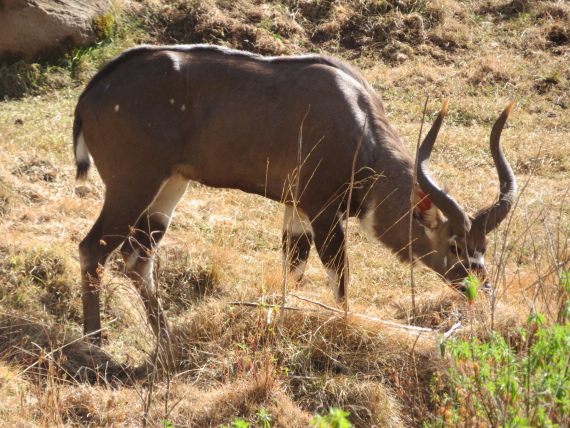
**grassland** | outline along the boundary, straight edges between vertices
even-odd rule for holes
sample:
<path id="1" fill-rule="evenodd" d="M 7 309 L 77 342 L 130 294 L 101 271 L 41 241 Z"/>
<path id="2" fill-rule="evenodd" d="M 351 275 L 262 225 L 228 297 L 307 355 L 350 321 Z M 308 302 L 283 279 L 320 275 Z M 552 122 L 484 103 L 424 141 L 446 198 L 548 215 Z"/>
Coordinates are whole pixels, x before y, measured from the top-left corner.
<path id="1" fill-rule="evenodd" d="M 525 353 L 539 324 L 527 320 L 540 313 L 544 328 L 561 322 L 567 295 L 561 283 L 570 266 L 570 6 L 566 1 L 488 0 L 386 0 L 289 1 L 159 0 L 116 3 L 117 27 L 113 39 L 97 47 L 71 53 L 66 59 L 54 64 L 16 64 L 0 66 L 0 147 L 0 426 L 159 426 L 220 427 L 239 417 L 261 428 L 265 414 L 271 415 L 270 427 L 308 427 L 314 414 L 338 406 L 351 413 L 349 420 L 357 427 L 413 427 L 447 420 L 442 398 L 451 391 L 446 381 L 451 361 L 439 351 L 443 335 L 453 327 L 452 338 L 477 337 L 483 343 L 496 331 L 519 353 Z M 409 267 L 398 262 L 388 250 L 362 236 L 357 223 L 350 223 L 351 310 L 368 318 L 338 314 L 293 296 L 333 305 L 323 266 L 312 254 L 304 283 L 297 289 L 291 284 L 286 304 L 302 310 L 286 310 L 283 329 L 277 330 L 278 311 L 270 306 L 279 302 L 281 283 L 281 206 L 262 198 L 230 190 L 215 190 L 196 184 L 189 189 L 159 252 L 156 273 L 163 301 L 178 338 L 173 363 L 164 364 L 162 348 L 150 333 L 141 303 L 127 279 L 119 256 L 111 259 L 103 287 L 104 346 L 100 349 L 83 341 L 77 246 L 98 215 L 105 189 L 94 172 L 86 184 L 77 185 L 71 148 L 72 113 L 83 86 L 106 59 L 137 43 L 213 43 L 270 55 L 322 53 L 338 56 L 358 66 L 383 98 L 390 120 L 412 151 L 420 128 L 422 105 L 429 95 L 428 110 L 433 115 L 444 98 L 451 97 L 451 107 L 431 162 L 435 178 L 449 183 L 455 197 L 473 213 L 496 197 L 497 178 L 487 146 L 490 125 L 512 98 L 517 102 L 502 139 L 521 189 L 513 214 L 492 237 L 486 258 L 496 292 L 469 302 L 426 269 L 415 267 L 416 307 L 412 308 Z M 468 415 L 459 423 L 463 426 L 488 426 L 481 415 Z M 432 329 L 424 333 L 394 327 L 370 318 Z"/>

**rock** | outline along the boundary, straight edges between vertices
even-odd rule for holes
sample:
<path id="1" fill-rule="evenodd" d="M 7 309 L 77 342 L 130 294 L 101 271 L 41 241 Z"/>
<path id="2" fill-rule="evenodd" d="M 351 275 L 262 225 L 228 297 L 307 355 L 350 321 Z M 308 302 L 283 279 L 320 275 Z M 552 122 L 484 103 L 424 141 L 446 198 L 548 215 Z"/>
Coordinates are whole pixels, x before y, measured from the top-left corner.
<path id="1" fill-rule="evenodd" d="M 109 0 L 92 0 L 88 1 L 74 0 L 0 0 L 0 61 L 33 60 L 40 60 L 53 59 L 78 46 L 85 45 L 95 42 L 97 38 L 109 34 L 101 34 L 109 31 L 109 26 L 114 26 L 114 19 L 109 10 Z"/>

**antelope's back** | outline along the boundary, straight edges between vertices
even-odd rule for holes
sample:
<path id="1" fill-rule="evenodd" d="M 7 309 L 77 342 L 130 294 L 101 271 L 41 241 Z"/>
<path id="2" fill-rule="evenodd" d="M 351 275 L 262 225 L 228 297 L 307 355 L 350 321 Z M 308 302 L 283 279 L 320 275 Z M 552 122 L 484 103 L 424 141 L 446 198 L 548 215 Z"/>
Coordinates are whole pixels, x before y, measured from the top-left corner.
<path id="1" fill-rule="evenodd" d="M 187 177 L 215 187 L 230 187 L 264 195 L 277 200 L 282 199 L 285 180 L 297 166 L 299 137 L 303 164 L 301 182 L 307 183 L 307 193 L 311 193 L 311 181 L 320 183 L 313 193 L 330 193 L 339 189 L 350 177 L 353 156 L 367 115 L 384 117 L 381 102 L 358 72 L 341 62 L 320 56 L 269 58 L 212 46 L 178 46 L 174 47 L 139 47 L 127 51 L 106 65 L 89 83 L 80 98 L 76 111 L 87 146 L 102 176 L 112 176 L 120 164 L 147 165 L 150 160 L 166 170 L 179 172 Z M 362 164 L 369 167 L 367 158 L 373 158 L 372 147 L 366 143 L 362 147 Z"/>

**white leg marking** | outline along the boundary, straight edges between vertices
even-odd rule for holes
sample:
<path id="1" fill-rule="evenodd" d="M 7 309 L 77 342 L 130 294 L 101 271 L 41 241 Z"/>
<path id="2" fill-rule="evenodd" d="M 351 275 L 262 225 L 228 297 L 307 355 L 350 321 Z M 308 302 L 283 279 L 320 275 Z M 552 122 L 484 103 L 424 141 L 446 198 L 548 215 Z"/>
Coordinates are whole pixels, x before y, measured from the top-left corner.
<path id="1" fill-rule="evenodd" d="M 285 207 L 283 224 L 282 229 L 284 234 L 288 232 L 291 237 L 297 237 L 306 234 L 311 235 L 314 233 L 308 217 L 303 211 L 297 209 L 296 213 L 293 206 L 287 205 Z M 304 261 L 290 271 L 296 282 L 299 282 L 303 276 L 307 263 Z M 283 252 L 282 259 L 284 269 L 289 269 L 289 264 L 286 258 L 286 252 Z"/>
<path id="2" fill-rule="evenodd" d="M 129 255 L 127 260 L 126 258 L 125 262 L 126 268 L 130 271 L 134 270 L 136 268 L 139 257 L 139 256 L 136 251 L 132 251 Z"/>
<path id="3" fill-rule="evenodd" d="M 137 281 L 140 281 L 142 283 L 152 283 L 152 275 L 153 261 L 152 256 L 140 255 L 136 249 L 129 254 L 129 258 L 125 260 L 125 264 L 128 270 L 128 271 L 135 272 L 138 276 Z"/>
<path id="4" fill-rule="evenodd" d="M 165 182 L 158 195 L 148 209 L 149 217 L 152 216 L 154 220 L 161 222 L 167 229 L 170 224 L 176 206 L 186 190 L 189 181 L 179 175 L 175 175 Z M 126 266 L 128 270 L 137 274 L 139 279 L 137 279 L 140 285 L 152 285 L 153 255 L 141 254 L 137 250 L 133 250 L 125 261 Z"/>
<path id="5" fill-rule="evenodd" d="M 185 192 L 188 186 L 188 180 L 179 175 L 175 175 L 166 182 L 153 202 L 148 208 L 149 216 L 156 216 L 162 219 L 164 225 L 168 227 L 171 221 L 173 214 L 175 208 Z"/>
<path id="6" fill-rule="evenodd" d="M 302 262 L 297 266 L 291 268 L 291 271 L 289 268 L 289 264 L 286 259 L 284 252 L 283 254 L 282 261 L 282 265 L 284 274 L 286 273 L 290 274 L 295 282 L 300 282 L 304 274 L 308 262 Z"/>
<path id="7" fill-rule="evenodd" d="M 331 269 L 327 268 L 325 268 L 328 277 L 329 283 L 329 285 L 333 292 L 335 301 L 338 302 L 339 300 L 339 292 L 338 294 L 340 282 L 338 277 L 335 271 Z"/>
<path id="8" fill-rule="evenodd" d="M 299 236 L 303 234 L 308 234 L 312 235 L 313 231 L 309 218 L 303 211 L 298 209 L 296 211 L 293 206 L 287 205 L 285 207 L 283 226 L 283 232 L 288 231 L 293 236 Z"/>
<path id="9" fill-rule="evenodd" d="M 117 106 L 116 104 L 114 109 L 116 113 L 117 112 L 118 112 L 120 107 L 118 103 Z"/>
<path id="10" fill-rule="evenodd" d="M 85 256 L 84 254 L 80 253 L 80 265 L 82 272 L 85 272 L 89 266 L 89 257 Z"/>
<path id="11" fill-rule="evenodd" d="M 300 263 L 291 271 L 291 272 L 295 281 L 300 282 L 303 276 L 306 269 L 307 264 L 308 263 L 304 261 Z"/>
<path id="12" fill-rule="evenodd" d="M 378 239 L 375 232 L 376 216 L 375 217 L 376 210 L 381 208 L 374 209 L 370 209 L 365 215 L 360 222 L 360 227 L 365 234 L 368 238 L 377 241 Z M 375 207 L 376 205 L 375 201 L 371 201 L 369 206 Z"/>

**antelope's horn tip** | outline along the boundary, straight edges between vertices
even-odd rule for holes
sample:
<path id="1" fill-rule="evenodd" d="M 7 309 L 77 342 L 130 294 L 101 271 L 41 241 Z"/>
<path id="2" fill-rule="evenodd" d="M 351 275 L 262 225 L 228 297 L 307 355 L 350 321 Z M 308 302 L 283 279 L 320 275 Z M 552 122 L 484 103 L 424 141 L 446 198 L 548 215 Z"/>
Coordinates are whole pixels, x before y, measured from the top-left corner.
<path id="1" fill-rule="evenodd" d="M 441 111 L 440 110 L 440 115 L 441 117 L 445 116 L 445 115 L 447 111 L 449 102 L 449 98 L 448 98 L 444 100 Z"/>
<path id="2" fill-rule="evenodd" d="M 514 98 L 509 104 L 504 111 L 507 116 L 510 115 L 512 109 L 515 103 L 515 102 Z"/>

